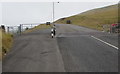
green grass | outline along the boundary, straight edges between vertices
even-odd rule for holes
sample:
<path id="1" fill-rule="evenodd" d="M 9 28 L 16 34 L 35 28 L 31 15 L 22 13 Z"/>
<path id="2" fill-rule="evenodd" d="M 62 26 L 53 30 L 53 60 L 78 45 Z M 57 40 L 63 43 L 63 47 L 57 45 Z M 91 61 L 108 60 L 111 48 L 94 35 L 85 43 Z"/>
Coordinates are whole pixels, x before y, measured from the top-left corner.
<path id="1" fill-rule="evenodd" d="M 35 26 L 35 27 L 24 31 L 23 33 L 27 33 L 32 32 L 36 30 L 43 29 L 51 28 L 53 26 L 51 25 L 41 24 L 37 26 Z"/>
<path id="2" fill-rule="evenodd" d="M 86 27 L 99 30 L 103 30 L 102 25 L 109 25 L 115 23 L 119 22 L 118 21 L 118 5 L 116 4 L 117 5 L 113 5 L 101 8 L 90 10 L 77 15 L 71 16 L 64 19 L 60 19 L 55 22 L 56 23 L 61 23 L 65 24 L 67 20 L 71 20 L 72 22 L 72 24 Z"/>
<path id="3" fill-rule="evenodd" d="M 2 32 L 0 28 L 0 60 L 2 60 Z"/>
<path id="4" fill-rule="evenodd" d="M 4 51 L 9 52 L 13 42 L 13 38 L 12 35 L 4 32 L 0 29 L 0 60 L 2 60 L 2 55 L 3 57 L 5 53 L 4 52 Z"/>

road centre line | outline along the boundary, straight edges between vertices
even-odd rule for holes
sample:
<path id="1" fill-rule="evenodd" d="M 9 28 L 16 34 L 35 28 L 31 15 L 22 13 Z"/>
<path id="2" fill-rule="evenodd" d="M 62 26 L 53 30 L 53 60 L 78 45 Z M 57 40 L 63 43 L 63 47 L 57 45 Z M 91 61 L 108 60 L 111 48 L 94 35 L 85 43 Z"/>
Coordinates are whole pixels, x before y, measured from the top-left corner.
<path id="1" fill-rule="evenodd" d="M 94 36 L 90 36 L 93 38 L 100 41 L 101 42 L 102 42 L 118 50 L 119 48 L 111 44 L 100 39 Z"/>

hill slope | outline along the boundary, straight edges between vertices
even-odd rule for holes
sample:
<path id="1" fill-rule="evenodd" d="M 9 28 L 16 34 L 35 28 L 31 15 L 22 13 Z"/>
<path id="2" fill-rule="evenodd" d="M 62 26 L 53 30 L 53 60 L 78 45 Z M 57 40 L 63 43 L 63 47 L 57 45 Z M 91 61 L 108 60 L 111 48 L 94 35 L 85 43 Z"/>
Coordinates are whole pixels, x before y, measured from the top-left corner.
<path id="1" fill-rule="evenodd" d="M 72 22 L 72 24 L 78 25 L 86 27 L 95 29 L 100 30 L 102 30 L 102 25 L 106 24 L 111 25 L 109 24 L 117 23 L 118 19 L 118 5 L 116 4 L 117 5 L 113 5 L 101 8 L 90 10 L 77 15 L 72 16 L 65 18 L 60 19 L 55 22 L 58 23 L 66 23 L 67 20 L 71 20 Z"/>

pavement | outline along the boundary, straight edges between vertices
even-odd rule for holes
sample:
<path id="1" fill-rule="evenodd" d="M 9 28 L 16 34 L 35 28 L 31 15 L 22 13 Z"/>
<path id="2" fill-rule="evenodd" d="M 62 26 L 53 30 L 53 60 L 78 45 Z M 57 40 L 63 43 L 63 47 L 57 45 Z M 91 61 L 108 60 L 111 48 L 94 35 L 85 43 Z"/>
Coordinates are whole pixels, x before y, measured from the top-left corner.
<path id="1" fill-rule="evenodd" d="M 59 50 L 58 47 L 56 40 L 51 38 L 50 35 L 50 29 L 47 29 L 43 30 L 39 30 L 31 33 L 20 35 L 22 36 L 15 37 L 14 41 L 14 45 L 11 50 L 3 60 L 3 61 L 2 65 L 3 67 L 2 71 L 5 72 L 64 72 L 64 67 L 61 55 Z"/>
<path id="2" fill-rule="evenodd" d="M 3 60 L 2 67 L 3 65 L 3 67 L 2 71 L 5 72 L 118 72 L 118 35 L 116 34 L 110 34 L 108 33 L 82 27 L 74 25 L 66 24 L 56 24 L 56 37 L 52 39 L 50 35 L 50 29 L 38 30 L 35 31 L 31 33 L 24 34 L 20 36 L 15 37 L 14 42 L 14 44 L 11 50 L 6 56 Z"/>

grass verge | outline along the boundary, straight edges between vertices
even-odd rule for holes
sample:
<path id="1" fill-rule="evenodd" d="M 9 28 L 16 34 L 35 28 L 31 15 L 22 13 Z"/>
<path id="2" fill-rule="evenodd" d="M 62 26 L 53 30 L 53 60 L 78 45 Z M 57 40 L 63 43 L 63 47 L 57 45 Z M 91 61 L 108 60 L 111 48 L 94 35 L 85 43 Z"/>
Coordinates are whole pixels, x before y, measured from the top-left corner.
<path id="1" fill-rule="evenodd" d="M 3 56 L 4 58 L 4 54 L 8 52 L 9 52 L 13 42 L 13 38 L 12 35 L 4 32 L 0 29 L 0 59 L 1 61 Z"/>

